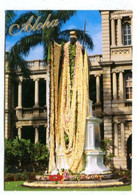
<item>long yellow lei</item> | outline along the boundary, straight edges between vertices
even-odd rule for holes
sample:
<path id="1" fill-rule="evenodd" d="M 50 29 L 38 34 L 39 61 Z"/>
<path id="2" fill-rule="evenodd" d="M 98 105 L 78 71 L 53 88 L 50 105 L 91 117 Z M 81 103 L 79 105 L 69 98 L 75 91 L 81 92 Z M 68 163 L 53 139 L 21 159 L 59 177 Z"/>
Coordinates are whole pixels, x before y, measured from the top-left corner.
<path id="1" fill-rule="evenodd" d="M 70 77 L 69 56 L 69 49 L 70 41 L 64 45 L 64 57 L 62 69 L 60 86 L 58 88 L 58 80 L 59 62 L 57 58 L 57 55 L 53 54 L 53 48 L 51 48 L 51 75 L 50 106 L 50 113 L 51 111 L 50 118 L 50 151 L 49 172 L 51 172 L 55 165 L 55 153 L 56 147 L 61 145 L 62 150 L 64 154 L 70 169 L 73 172 L 78 172 L 82 170 L 83 166 L 83 155 L 85 139 L 86 122 L 86 118 L 89 114 L 89 108 L 88 85 L 88 68 L 87 53 L 85 50 L 84 60 L 83 64 L 82 46 L 76 41 L 76 52 L 74 73 L 73 80 L 73 85 L 71 85 Z M 69 143 L 66 147 L 65 139 L 64 136 L 66 133 L 69 139 Z M 72 101 L 70 91 L 73 91 L 72 96 Z M 54 49 L 56 45 L 54 42 Z"/>

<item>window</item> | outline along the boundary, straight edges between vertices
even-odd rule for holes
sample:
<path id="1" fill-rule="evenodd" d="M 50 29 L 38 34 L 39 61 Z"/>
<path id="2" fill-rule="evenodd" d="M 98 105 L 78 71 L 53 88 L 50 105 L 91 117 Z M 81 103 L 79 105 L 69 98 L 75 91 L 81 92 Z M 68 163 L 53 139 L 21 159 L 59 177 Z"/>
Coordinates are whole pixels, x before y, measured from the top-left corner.
<path id="1" fill-rule="evenodd" d="M 130 75 L 126 75 L 125 80 L 125 92 L 126 98 L 127 100 L 131 100 L 132 98 L 132 78 L 131 73 Z"/>
<path id="2" fill-rule="evenodd" d="M 127 23 L 126 22 L 123 26 L 123 44 L 126 45 L 131 45 L 131 24 Z"/>

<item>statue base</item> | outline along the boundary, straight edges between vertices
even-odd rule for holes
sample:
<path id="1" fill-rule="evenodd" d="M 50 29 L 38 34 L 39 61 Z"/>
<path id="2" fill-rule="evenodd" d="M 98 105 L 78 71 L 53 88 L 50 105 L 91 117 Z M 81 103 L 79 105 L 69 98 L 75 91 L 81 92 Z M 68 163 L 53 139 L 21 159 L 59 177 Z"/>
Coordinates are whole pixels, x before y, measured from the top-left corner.
<path id="1" fill-rule="evenodd" d="M 100 174 L 111 171 L 106 167 L 105 166 L 103 163 L 103 161 L 105 153 L 103 152 L 99 149 L 93 149 L 91 150 L 85 151 L 86 155 L 86 167 L 84 171 L 82 172 L 85 174 Z"/>
<path id="2" fill-rule="evenodd" d="M 110 172 L 109 168 L 107 168 L 104 164 L 104 157 L 105 153 L 100 149 L 100 124 L 102 121 L 102 120 L 96 117 L 93 117 L 92 115 L 89 117 L 87 117 L 86 133 L 85 146 L 86 162 L 86 166 L 84 171 L 82 172 L 85 174 L 102 174 L 106 172 Z"/>
<path id="3" fill-rule="evenodd" d="M 54 168 L 51 174 L 54 175 L 58 174 L 58 171 L 59 173 L 62 169 L 67 170 L 69 169 L 69 167 L 66 160 L 64 153 L 63 154 L 61 146 L 58 146 L 57 144 L 56 158 L 56 166 L 54 166 Z"/>

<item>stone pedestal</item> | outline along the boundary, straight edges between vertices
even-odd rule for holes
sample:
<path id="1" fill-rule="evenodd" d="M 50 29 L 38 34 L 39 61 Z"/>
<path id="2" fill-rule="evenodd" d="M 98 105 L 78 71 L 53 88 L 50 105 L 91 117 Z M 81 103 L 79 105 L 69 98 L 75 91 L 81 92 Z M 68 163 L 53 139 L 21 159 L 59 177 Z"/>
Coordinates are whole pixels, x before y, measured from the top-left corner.
<path id="1" fill-rule="evenodd" d="M 62 151 L 61 146 L 58 147 L 57 145 L 56 154 L 56 166 L 54 163 L 54 168 L 51 174 L 54 175 L 58 174 L 58 170 L 61 171 L 61 169 L 68 170 L 69 168 L 69 167 L 66 161 L 64 153 Z"/>
<path id="2" fill-rule="evenodd" d="M 106 167 L 105 166 L 103 163 L 104 163 L 103 161 L 104 157 L 104 153 L 100 150 L 99 149 L 97 150 L 88 151 L 87 154 L 86 152 L 87 158 L 86 168 L 83 173 L 88 174 L 101 174 L 109 171 L 110 170 Z"/>
<path id="3" fill-rule="evenodd" d="M 58 149 L 57 156 L 57 169 L 61 170 L 62 169 L 69 169 L 69 167 L 67 163 L 63 152 L 62 153 L 61 145 Z"/>
<path id="4" fill-rule="evenodd" d="M 86 163 L 86 167 L 83 173 L 88 174 L 101 174 L 105 172 L 108 172 L 109 170 L 104 164 L 104 157 L 105 153 L 101 151 L 100 146 L 100 123 L 103 121 L 100 119 L 92 116 L 92 103 L 90 100 L 90 117 L 87 118 L 86 132 L 85 145 Z"/>

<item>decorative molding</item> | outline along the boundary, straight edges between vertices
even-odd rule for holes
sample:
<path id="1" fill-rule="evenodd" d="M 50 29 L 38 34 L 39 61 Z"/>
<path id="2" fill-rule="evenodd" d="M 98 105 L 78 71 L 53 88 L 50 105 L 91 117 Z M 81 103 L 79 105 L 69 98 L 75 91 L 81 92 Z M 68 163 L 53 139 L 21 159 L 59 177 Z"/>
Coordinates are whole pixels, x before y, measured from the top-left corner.
<path id="1" fill-rule="evenodd" d="M 113 15 L 118 14 L 128 14 L 133 12 L 130 10 L 120 10 L 119 11 L 115 11 L 111 14 Z"/>
<path id="2" fill-rule="evenodd" d="M 128 10 L 130 11 L 124 10 L 120 10 L 122 11 L 117 11 L 111 12 L 110 20 L 111 19 L 118 19 L 119 17 L 122 18 L 127 17 L 132 18 L 132 11 Z"/>
<path id="3" fill-rule="evenodd" d="M 112 16 L 111 15 L 110 20 L 117 20 L 119 18 Z"/>
<path id="4" fill-rule="evenodd" d="M 20 125 L 16 125 L 16 128 L 18 128 L 22 129 L 22 126 Z"/>
<path id="5" fill-rule="evenodd" d="M 120 61 L 115 61 L 114 64 L 116 66 L 120 66 L 118 65 L 123 66 L 130 65 L 131 67 L 131 68 L 128 68 L 128 70 L 132 69 L 132 61 L 133 60 L 122 60 Z"/>
<path id="6" fill-rule="evenodd" d="M 100 75 L 102 74 L 96 74 L 93 76 L 98 77 L 102 76 Z"/>
<path id="7" fill-rule="evenodd" d="M 44 73 L 41 74 L 40 72 L 38 76 L 36 72 L 35 75 L 30 75 L 30 79 L 34 80 L 35 78 L 42 79 L 46 79 L 47 77 L 48 76 L 44 74 L 46 73 L 42 74 Z"/>
<path id="8" fill-rule="evenodd" d="M 33 125 L 33 128 L 39 128 L 39 125 Z"/>
<path id="9" fill-rule="evenodd" d="M 123 73 L 124 73 L 124 70 L 119 70 L 119 74 L 120 72 Z"/>
<path id="10" fill-rule="evenodd" d="M 118 69 L 114 70 L 116 69 L 112 70 L 112 73 L 119 73 L 119 70 Z"/>
<path id="11" fill-rule="evenodd" d="M 113 124 L 116 124 L 114 123 L 118 124 L 119 123 L 118 119 L 113 119 Z"/>
<path id="12" fill-rule="evenodd" d="M 123 123 L 125 124 L 125 120 L 124 119 L 120 119 L 118 120 L 120 124 Z"/>
<path id="13" fill-rule="evenodd" d="M 122 20 L 123 16 L 119 15 L 118 14 L 117 19 L 118 19 Z"/>
<path id="14" fill-rule="evenodd" d="M 18 80 L 18 82 L 23 82 L 23 77 L 19 77 Z"/>
<path id="15" fill-rule="evenodd" d="M 114 49 L 112 50 L 111 48 L 111 55 L 124 54 L 129 54 L 130 52 L 129 48 L 124 48 L 122 49 Z"/>
<path id="16" fill-rule="evenodd" d="M 33 78 L 33 81 L 39 81 L 39 78 Z"/>

